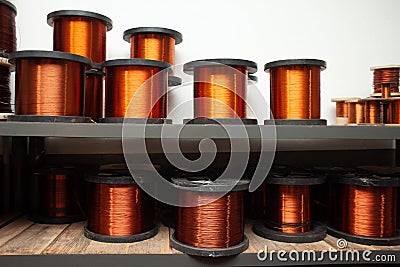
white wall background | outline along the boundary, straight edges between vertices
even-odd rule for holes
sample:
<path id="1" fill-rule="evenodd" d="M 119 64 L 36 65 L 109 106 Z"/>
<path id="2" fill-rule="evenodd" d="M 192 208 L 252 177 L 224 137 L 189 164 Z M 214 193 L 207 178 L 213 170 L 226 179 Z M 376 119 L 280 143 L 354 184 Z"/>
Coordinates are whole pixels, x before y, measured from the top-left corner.
<path id="1" fill-rule="evenodd" d="M 224 57 L 242 58 L 256 61 L 259 65 L 259 79 L 258 88 L 269 102 L 269 85 L 268 76 L 263 70 L 264 64 L 270 61 L 291 58 L 316 58 L 326 60 L 329 68 L 322 73 L 322 117 L 334 122 L 334 106 L 330 101 L 331 97 L 348 96 L 367 96 L 372 90 L 372 74 L 369 70 L 370 66 L 386 64 L 400 63 L 400 39 L 399 35 L 400 23 L 400 0 L 246 0 L 204 0 L 200 1 L 170 0 L 148 0 L 144 1 L 122 0 L 107 1 L 103 0 L 11 0 L 18 8 L 17 22 L 19 50 L 33 49 L 52 50 L 52 28 L 47 25 L 46 17 L 49 12 L 64 9 L 79 9 L 101 13 L 111 18 L 114 22 L 114 29 L 108 33 L 108 59 L 129 57 L 129 44 L 123 41 L 122 36 L 123 31 L 132 27 L 147 26 L 157 26 L 175 29 L 181 32 L 184 38 L 183 43 L 176 47 L 178 64 L 197 59 Z M 256 107 L 256 115 L 259 120 L 267 119 L 269 112 L 255 92 L 250 91 L 248 98 L 251 105 Z M 183 101 L 192 99 L 192 91 L 187 88 L 173 92 L 170 97 L 172 106 Z M 181 117 L 190 117 L 192 110 L 188 110 Z M 185 75 L 184 79 L 190 82 L 190 77 Z"/>

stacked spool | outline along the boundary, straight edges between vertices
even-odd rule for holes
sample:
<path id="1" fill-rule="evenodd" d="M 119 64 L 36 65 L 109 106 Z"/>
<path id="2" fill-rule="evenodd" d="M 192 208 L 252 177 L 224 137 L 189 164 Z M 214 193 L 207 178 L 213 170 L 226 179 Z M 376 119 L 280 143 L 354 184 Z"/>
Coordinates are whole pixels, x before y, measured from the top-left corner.
<path id="1" fill-rule="evenodd" d="M 91 12 L 78 10 L 63 10 L 50 13 L 47 17 L 48 24 L 53 27 L 53 50 L 75 54 L 89 58 L 94 63 L 92 69 L 86 72 L 86 77 L 84 97 L 84 108 L 83 115 L 91 118 L 96 121 L 103 117 L 104 103 L 103 95 L 104 93 L 104 74 L 101 69 L 101 65 L 106 59 L 106 42 L 107 32 L 111 30 L 113 26 L 112 20 L 104 15 Z"/>
<path id="2" fill-rule="evenodd" d="M 389 175 L 377 175 L 372 172 L 365 174 L 365 171 L 360 173 L 349 173 L 333 176 L 331 180 L 333 192 L 332 193 L 331 209 L 333 212 L 330 227 L 328 227 L 328 233 L 336 237 L 345 239 L 348 241 L 368 245 L 379 245 L 388 246 L 400 244 L 400 236 L 396 229 L 397 209 L 397 194 L 400 183 L 400 178 Z"/>
<path id="3" fill-rule="evenodd" d="M 270 73 L 271 109 L 273 120 L 266 120 L 264 124 L 289 125 L 326 125 L 326 120 L 320 119 L 320 75 L 321 71 L 326 69 L 326 62 L 321 60 L 311 59 L 295 59 L 291 60 L 281 60 L 268 63 L 265 66 L 265 71 Z"/>
<path id="4" fill-rule="evenodd" d="M 154 200 L 143 191 L 131 176 L 126 176 L 116 173 L 103 173 L 93 177 L 87 177 L 86 180 L 88 191 L 88 207 L 87 211 L 88 221 L 87 225 L 84 229 L 84 234 L 87 238 L 101 242 L 116 243 L 127 243 L 136 242 L 148 239 L 156 235 L 158 230 L 154 223 Z"/>
<path id="5" fill-rule="evenodd" d="M 8 61 L 8 54 L 13 52 L 17 50 L 16 26 L 15 17 L 16 19 L 17 10 L 15 6 L 11 3 L 5 0 L 0 0 L 0 15 L 1 13 L 0 21 L 1 19 L 0 26 L 0 120 L 4 120 L 7 119 L 7 116 L 12 114 L 11 101 L 10 76 L 11 78 L 11 66 Z"/>
<path id="6" fill-rule="evenodd" d="M 227 191 L 227 188 L 231 188 L 231 182 L 226 180 L 215 182 L 199 177 L 193 177 L 191 178 L 173 178 L 172 181 L 176 188 L 180 190 L 179 198 L 184 202 L 189 200 L 190 202 L 194 201 L 200 206 L 190 207 L 178 207 L 178 218 L 175 232 L 170 238 L 170 243 L 172 247 L 182 252 L 192 256 L 213 257 L 219 257 L 230 256 L 239 254 L 247 249 L 249 245 L 248 239 L 244 234 L 244 191 L 248 189 L 249 181 L 240 180 L 231 191 L 219 199 L 214 201 L 216 194 Z"/>
<path id="7" fill-rule="evenodd" d="M 251 61 L 239 59 L 208 59 L 189 62 L 184 65 L 184 72 L 194 76 L 194 119 L 184 121 L 185 123 L 198 124 L 213 124 L 217 123 L 226 124 L 257 124 L 257 120 L 247 118 L 247 90 L 249 75 L 257 72 L 257 64 Z"/>
<path id="8" fill-rule="evenodd" d="M 126 42 L 131 43 L 130 56 L 132 58 L 137 58 L 155 60 L 168 63 L 174 66 L 175 64 L 175 46 L 183 42 L 182 34 L 179 32 L 171 29 L 156 27 L 139 27 L 126 30 L 123 35 L 123 38 Z M 168 77 L 168 86 L 177 86 L 182 84 L 182 78 L 173 75 L 172 71 Z"/>
<path id="9" fill-rule="evenodd" d="M 292 172 L 286 173 L 281 171 L 276 173 L 270 173 L 265 181 L 266 185 L 265 194 L 266 194 L 265 203 L 260 203 L 260 207 L 265 209 L 265 217 L 261 220 L 256 222 L 253 227 L 253 232 L 264 238 L 282 242 L 295 243 L 306 243 L 319 241 L 324 239 L 326 235 L 326 226 L 319 222 L 312 221 L 310 199 L 310 186 L 323 184 L 325 181 L 325 176 L 321 175 L 313 175 L 310 173 L 300 173 Z"/>
<path id="10" fill-rule="evenodd" d="M 72 223 L 84 220 L 86 219 L 82 212 L 81 203 L 81 197 L 80 186 L 82 175 L 76 168 L 49 168 L 33 172 L 30 186 L 31 190 L 29 218 L 34 222 L 48 224 L 63 224 Z"/>

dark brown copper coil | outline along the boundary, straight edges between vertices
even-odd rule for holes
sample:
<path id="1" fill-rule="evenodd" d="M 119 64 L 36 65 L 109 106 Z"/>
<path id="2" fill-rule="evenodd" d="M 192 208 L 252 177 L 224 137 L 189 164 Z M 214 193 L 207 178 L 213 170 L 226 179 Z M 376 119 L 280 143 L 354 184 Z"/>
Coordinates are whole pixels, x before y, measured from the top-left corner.
<path id="1" fill-rule="evenodd" d="M 103 72 L 96 70 L 91 70 L 86 73 L 85 93 L 84 114 L 85 117 L 89 117 L 93 119 L 98 119 L 103 117 L 104 103 L 104 96 L 103 98 L 104 90 L 104 83 L 103 85 L 104 77 Z"/>
<path id="2" fill-rule="evenodd" d="M 83 217 L 80 205 L 79 196 L 81 175 L 78 172 L 70 171 L 63 169 L 53 169 L 49 171 L 39 172 L 33 174 L 33 179 L 36 184 L 34 186 L 37 190 L 33 201 L 39 200 L 38 204 L 37 211 L 31 211 L 33 216 L 38 216 L 49 219 L 64 218 Z"/>
<path id="3" fill-rule="evenodd" d="M 333 197 L 334 195 L 334 207 L 333 226 L 337 229 L 344 232 L 359 236 L 378 237 L 392 237 L 396 235 L 396 212 L 397 188 L 393 187 L 378 187 L 342 184 L 338 184 L 334 186 Z"/>
<path id="4" fill-rule="evenodd" d="M 395 118 L 395 102 L 387 99 L 381 102 L 381 119 L 382 123 L 387 124 L 393 124 L 396 119 Z"/>
<path id="5" fill-rule="evenodd" d="M 163 62 L 138 59 L 132 59 L 130 60 L 123 60 L 126 64 L 118 65 L 118 60 L 112 64 L 113 60 L 108 62 L 112 65 L 106 66 L 106 82 L 105 105 L 105 117 L 134 118 L 167 118 L 167 101 L 168 75 L 168 71 L 159 72 L 169 66 L 161 64 Z M 139 61 L 147 63 L 145 65 L 134 63 Z"/>
<path id="6" fill-rule="evenodd" d="M 75 11 L 58 11 L 48 14 L 48 24 L 54 27 L 53 34 L 53 51 L 59 51 L 66 52 L 83 56 L 89 58 L 94 62 L 101 63 L 106 60 L 106 32 L 112 28 L 112 23 L 110 19 L 101 15 L 95 13 L 82 11 Z"/>
<path id="7" fill-rule="evenodd" d="M 13 52 L 17 50 L 16 26 L 15 18 L 17 13 L 16 9 L 14 5 L 7 1 L 1 1 L 0 4 L 0 53 L 9 53 Z"/>
<path id="8" fill-rule="evenodd" d="M 365 101 L 359 100 L 355 100 L 353 101 L 349 101 L 348 104 L 348 123 L 351 124 L 356 124 L 365 123 Z"/>
<path id="9" fill-rule="evenodd" d="M 112 236 L 130 236 L 142 233 L 151 230 L 154 226 L 154 200 L 149 196 L 136 184 L 114 184 L 88 183 L 88 229 L 97 234 Z"/>
<path id="10" fill-rule="evenodd" d="M 191 246 L 201 248 L 228 248 L 240 244 L 244 239 L 244 191 L 233 191 L 221 198 L 208 204 L 196 207 L 178 207 L 178 220 L 175 234 L 178 241 Z M 195 198 L 198 203 L 203 203 L 208 199 L 216 197 L 211 193 L 188 192 L 184 194 L 183 198 Z"/>
<path id="11" fill-rule="evenodd" d="M 393 99 L 391 103 L 392 107 L 393 114 L 392 118 L 392 124 L 400 124 L 400 99 Z"/>
<path id="12" fill-rule="evenodd" d="M 194 96 L 195 100 L 194 105 L 194 118 L 246 118 L 246 108 L 248 73 L 247 67 L 233 67 L 221 65 L 216 66 L 211 66 L 197 67 L 194 72 Z"/>
<path id="13" fill-rule="evenodd" d="M 310 205 L 310 187 L 305 185 L 281 185 L 269 184 L 267 187 L 267 196 L 266 225 L 275 230 L 286 233 L 303 233 L 311 230 Z"/>
<path id="14" fill-rule="evenodd" d="M 16 65 L 15 106 L 15 113 L 18 115 L 38 115 L 61 116 L 83 116 L 85 70 L 92 65 L 90 60 L 86 58 L 61 52 L 33 51 L 23 51 L 10 54 L 10 60 Z"/>
<path id="15" fill-rule="evenodd" d="M 10 71 L 10 67 L 6 65 L 2 65 L 0 62 L 0 113 L 10 113 L 12 112 L 11 105 L 11 98 L 10 81 L 10 77 L 11 75 Z"/>
<path id="16" fill-rule="evenodd" d="M 384 83 L 393 83 L 390 87 L 390 91 L 393 92 L 399 92 L 399 72 L 400 68 L 398 67 L 393 67 L 383 68 L 377 67 L 379 68 L 372 68 L 373 72 L 373 81 L 374 93 L 382 93 L 382 88 L 381 84 Z"/>
<path id="17" fill-rule="evenodd" d="M 377 99 L 375 100 L 369 100 L 365 102 L 365 123 L 376 124 L 382 123 L 381 122 L 381 100 Z"/>
<path id="18" fill-rule="evenodd" d="M 274 119 L 320 119 L 320 77 L 321 69 L 325 69 L 326 63 L 318 60 L 285 60 L 266 64 L 265 69 L 270 72 L 271 109 Z"/>

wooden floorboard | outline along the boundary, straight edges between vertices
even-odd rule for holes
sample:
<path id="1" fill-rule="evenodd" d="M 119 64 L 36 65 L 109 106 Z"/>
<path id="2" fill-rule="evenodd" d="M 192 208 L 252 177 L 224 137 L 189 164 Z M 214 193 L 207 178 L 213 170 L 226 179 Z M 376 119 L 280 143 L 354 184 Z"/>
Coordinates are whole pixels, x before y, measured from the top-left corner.
<path id="1" fill-rule="evenodd" d="M 57 254 L 165 254 L 182 254 L 178 251 L 173 249 L 169 246 L 169 236 L 174 231 L 160 224 L 159 232 L 155 237 L 141 242 L 124 244 L 112 244 L 93 241 L 86 238 L 83 234 L 83 228 L 86 222 L 81 222 L 68 225 L 53 225 L 37 224 L 30 222 L 25 216 L 17 219 L 0 229 L 0 255 L 16 255 Z M 265 239 L 254 234 L 251 229 L 251 224 L 247 224 L 245 230 L 246 235 L 249 239 L 249 248 L 243 253 L 255 253 L 267 247 L 268 251 L 275 250 L 295 251 L 313 250 L 320 251 L 332 248 L 337 249 L 337 238 L 328 236 L 322 241 L 312 243 L 298 244 L 291 244 L 273 241 Z M 400 250 L 400 246 L 366 246 L 348 242 L 347 249 L 364 250 Z"/>

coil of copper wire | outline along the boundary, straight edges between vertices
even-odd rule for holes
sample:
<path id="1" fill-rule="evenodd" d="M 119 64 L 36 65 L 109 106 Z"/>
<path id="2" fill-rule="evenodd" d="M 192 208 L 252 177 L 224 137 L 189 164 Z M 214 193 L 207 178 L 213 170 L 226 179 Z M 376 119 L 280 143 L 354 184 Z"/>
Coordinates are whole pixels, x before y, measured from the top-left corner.
<path id="1" fill-rule="evenodd" d="M 379 98 L 365 98 L 365 123 L 370 124 L 380 124 L 382 123 L 381 116 L 381 101 L 383 101 Z"/>
<path id="2" fill-rule="evenodd" d="M 391 98 L 390 101 L 390 109 L 392 113 L 392 119 L 390 123 L 391 124 L 400 124 L 400 98 Z"/>
<path id="3" fill-rule="evenodd" d="M 265 71 L 270 73 L 271 111 L 276 124 L 309 124 L 326 125 L 326 121 L 320 119 L 320 75 L 321 71 L 326 69 L 326 62 L 321 60 L 311 59 L 295 59 L 291 60 L 281 60 L 268 63 L 265 66 Z"/>
<path id="4" fill-rule="evenodd" d="M 105 69 L 106 77 L 105 108 L 105 118 L 144 118 L 155 119 L 167 117 L 167 101 L 168 75 L 170 64 L 158 61 L 142 59 L 122 59 L 107 61 L 102 65 Z"/>
<path id="5" fill-rule="evenodd" d="M 103 117 L 104 103 L 104 88 L 103 84 L 104 78 L 104 73 L 99 70 L 93 69 L 86 72 L 85 92 L 84 113 L 84 117 L 89 117 L 95 120 Z"/>
<path id="6" fill-rule="evenodd" d="M 364 99 L 361 99 L 357 100 L 350 100 L 346 101 L 348 106 L 348 124 L 360 124 L 365 123 L 365 107 L 366 103 Z"/>
<path id="7" fill-rule="evenodd" d="M 4 0 L 0 0 L 0 15 L 1 13 L 0 20 L 0 53 L 9 53 L 13 52 L 17 50 L 16 26 L 15 20 L 17 13 L 17 9 L 13 4 L 8 1 Z"/>
<path id="8" fill-rule="evenodd" d="M 88 223 L 85 229 L 84 233 L 87 238 L 101 242 L 118 243 L 125 243 L 136 242 L 151 238 L 157 234 L 158 229 L 154 224 L 154 200 L 141 189 L 131 176 L 121 176 L 110 173 L 104 173 L 94 177 L 88 177 L 86 180 L 88 187 Z"/>
<path id="9" fill-rule="evenodd" d="M 101 63 L 106 60 L 106 33 L 112 29 L 113 25 L 111 19 L 103 15 L 91 12 L 78 10 L 60 10 L 48 14 L 47 19 L 48 24 L 54 28 L 53 37 L 53 50 L 56 51 L 66 52 L 83 56 L 89 58 L 94 62 Z"/>
<path id="10" fill-rule="evenodd" d="M 32 173 L 31 179 L 30 218 L 33 221 L 38 223 L 53 224 L 60 224 L 71 223 L 84 220 L 85 218 L 82 212 L 80 201 L 81 199 L 81 181 L 82 175 L 76 168 L 52 168 Z"/>
<path id="11" fill-rule="evenodd" d="M 382 89 L 380 85 L 382 83 L 392 83 L 392 85 L 390 89 L 392 93 L 398 93 L 399 91 L 399 80 L 400 78 L 399 73 L 400 69 L 400 65 L 388 65 L 384 66 L 381 66 L 371 67 L 370 70 L 373 71 L 373 83 L 374 95 L 372 96 L 378 96 L 382 93 Z"/>
<path id="12" fill-rule="evenodd" d="M 15 109 L 16 115 L 66 116 L 83 116 L 84 93 L 85 71 L 91 67 L 91 61 L 87 58 L 77 55 L 62 52 L 42 51 L 22 51 L 10 53 L 10 62 L 16 66 Z"/>
<path id="13" fill-rule="evenodd" d="M 291 172 L 288 174 L 270 173 L 266 180 L 266 203 L 263 205 L 267 206 L 265 219 L 254 224 L 253 231 L 259 236 L 277 241 L 299 243 L 313 242 L 321 240 L 326 236 L 326 227 L 320 223 L 312 222 L 311 218 L 310 199 L 310 186 L 324 183 L 325 179 L 324 175 L 315 176 L 309 173 L 301 173 Z"/>
<path id="14" fill-rule="evenodd" d="M 0 119 L 4 119 L 6 115 L 10 115 L 12 111 L 11 104 L 11 92 L 10 88 L 11 66 L 8 62 L 8 58 L 7 60 L 8 55 L 1 53 L 0 54 Z"/>
<path id="15" fill-rule="evenodd" d="M 336 103 L 336 123 L 339 125 L 347 125 L 348 123 L 348 103 L 345 101 L 354 100 L 358 100 L 361 98 L 353 97 L 347 97 L 345 98 L 332 98 L 331 101 L 335 103 Z"/>
<path id="16" fill-rule="evenodd" d="M 253 121 L 247 118 L 247 96 L 248 74 L 254 74 L 257 70 L 257 64 L 251 61 L 239 59 L 207 59 L 189 62 L 184 65 L 184 72 L 194 76 L 194 114 L 195 120 L 199 119 L 200 124 L 203 118 L 216 120 L 220 120 L 228 124 L 230 120 L 235 121 L 240 120 L 245 123 Z"/>
<path id="17" fill-rule="evenodd" d="M 249 181 L 239 181 L 231 192 L 214 201 L 216 192 L 220 192 L 225 190 L 230 181 L 224 181 L 212 182 L 202 179 L 196 180 L 196 176 L 189 179 L 181 178 L 173 178 L 172 180 L 176 187 L 182 190 L 179 195 L 179 199 L 184 202 L 190 199 L 201 206 L 191 207 L 178 207 L 178 219 L 175 233 L 171 237 L 170 242 L 173 248 L 190 255 L 196 256 L 213 257 L 230 256 L 239 254 L 248 248 L 248 239 L 244 234 L 244 190 L 248 190 Z M 209 200 L 214 200 L 206 205 Z"/>
<path id="18" fill-rule="evenodd" d="M 373 173 L 365 175 L 358 175 L 354 173 L 348 173 L 348 174 L 332 177 L 333 187 L 333 193 L 332 206 L 333 214 L 330 228 L 329 229 L 330 234 L 340 238 L 344 238 L 348 241 L 368 245 L 396 245 L 400 244 L 400 236 L 396 231 L 397 193 L 397 189 L 400 185 L 400 179 L 396 177 L 374 175 Z"/>

